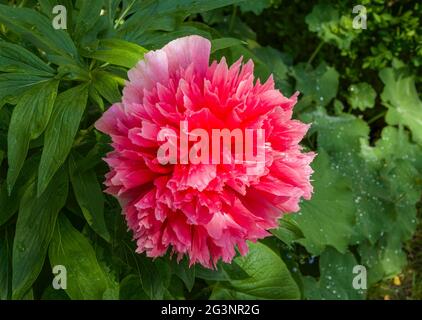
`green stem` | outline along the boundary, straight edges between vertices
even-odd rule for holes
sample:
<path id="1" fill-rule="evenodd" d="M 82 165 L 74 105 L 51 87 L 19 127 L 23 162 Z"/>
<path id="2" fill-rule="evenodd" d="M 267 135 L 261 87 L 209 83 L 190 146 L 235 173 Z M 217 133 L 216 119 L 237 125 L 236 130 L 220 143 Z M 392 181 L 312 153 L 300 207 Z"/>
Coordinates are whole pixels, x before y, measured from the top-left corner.
<path id="1" fill-rule="evenodd" d="M 369 120 L 368 121 L 367 123 L 370 124 L 374 122 L 385 115 L 386 113 L 386 111 L 384 111 L 380 113 L 375 116 Z"/>
<path id="2" fill-rule="evenodd" d="M 28 0 L 23 0 L 19 5 L 18 7 L 20 8 L 24 7 L 27 1 Z"/>
<path id="3" fill-rule="evenodd" d="M 132 0 L 132 2 L 128 6 L 122 13 L 115 23 L 114 28 L 114 29 L 118 29 L 117 28 L 120 24 L 120 23 L 124 18 L 129 11 L 131 9 L 134 4 L 136 0 Z"/>
<path id="4" fill-rule="evenodd" d="M 321 41 L 312 54 L 309 59 L 307 63 L 307 67 L 308 69 L 311 65 L 311 64 L 321 49 L 323 47 L 324 43 L 325 42 Z"/>

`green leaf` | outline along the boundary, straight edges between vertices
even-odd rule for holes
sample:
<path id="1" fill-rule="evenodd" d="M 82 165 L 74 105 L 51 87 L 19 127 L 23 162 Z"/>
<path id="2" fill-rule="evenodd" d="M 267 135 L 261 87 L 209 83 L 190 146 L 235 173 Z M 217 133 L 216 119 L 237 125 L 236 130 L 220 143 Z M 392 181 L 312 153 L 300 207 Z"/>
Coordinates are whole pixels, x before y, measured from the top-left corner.
<path id="1" fill-rule="evenodd" d="M 416 227 L 416 205 L 420 200 L 422 189 L 422 147 L 409 141 L 409 134 L 402 128 L 387 127 L 383 129 L 381 137 L 376 143 L 375 147 L 370 147 L 368 142 L 363 143 L 361 154 L 372 167 L 380 172 L 380 177 L 384 182 L 383 189 L 384 193 L 388 194 L 388 199 L 390 203 L 391 221 L 385 231 L 391 230 L 393 234 L 400 236 L 402 240 L 409 240 L 412 236 Z"/>
<path id="2" fill-rule="evenodd" d="M 5 24 L 11 31 L 18 34 L 38 47 L 51 54 L 66 55 L 76 58 L 77 56 L 77 50 L 68 33 L 61 29 L 57 30 L 53 28 L 51 21 L 45 16 L 32 9 L 14 7 L 0 4 L 0 22 Z"/>
<path id="3" fill-rule="evenodd" d="M 324 250 L 327 245 L 331 245 L 341 252 L 345 252 L 349 244 L 354 233 L 355 209 L 354 210 L 353 194 L 349 186 L 349 182 L 338 174 L 331 166 L 330 161 L 326 153 L 321 149 L 312 166 L 314 170 L 313 178 L 314 193 L 312 199 L 301 203 L 301 209 L 300 213 L 292 215 L 292 220 L 296 222 L 301 231 L 303 232 L 304 238 L 297 241 L 306 247 L 308 251 L 315 255 L 319 255 Z"/>
<path id="4" fill-rule="evenodd" d="M 236 280 L 232 280 L 228 283 L 221 283 L 221 287 L 217 285 L 210 298 L 215 299 L 294 299 L 300 298 L 300 292 L 298 287 L 282 259 L 273 251 L 268 247 L 260 243 L 249 243 L 250 252 L 246 256 L 234 258 L 234 262 L 249 276 L 247 278 Z"/>
<path id="5" fill-rule="evenodd" d="M 330 5 L 320 4 L 322 5 L 317 5 L 313 6 L 311 13 L 307 15 L 305 20 L 308 25 L 310 31 L 317 32 L 321 30 L 321 24 L 327 24 L 333 22 L 337 22 L 339 18 L 339 13 L 334 6 Z"/>
<path id="6" fill-rule="evenodd" d="M 88 82 L 91 80 L 89 67 L 80 62 L 68 57 L 60 56 L 51 56 L 50 58 L 51 62 L 58 65 L 58 70 L 57 68 L 58 73 L 57 77 L 63 80 L 77 81 L 82 82 Z"/>
<path id="7" fill-rule="evenodd" d="M 197 13 L 201 13 L 222 7 L 243 2 L 244 0 L 216 0 L 212 1 L 206 0 L 163 0 L 159 1 L 137 1 L 133 6 L 126 14 L 134 13 L 123 22 L 126 17 L 122 16 L 118 21 L 117 27 L 118 31 L 122 38 L 133 40 L 140 40 L 140 37 L 152 32 L 147 31 L 158 30 L 173 31 L 177 22 L 181 23 L 187 16 Z M 173 39 L 180 37 L 174 34 Z M 197 32 L 189 34 L 199 34 Z M 140 42 L 146 46 L 145 42 Z"/>
<path id="8" fill-rule="evenodd" d="M 339 116 L 329 116 L 324 109 L 319 108 L 314 112 L 302 115 L 303 120 L 308 123 L 312 123 L 310 134 L 317 132 L 318 134 L 318 147 L 322 148 L 337 161 L 343 158 L 353 159 L 349 153 L 353 151 L 359 152 L 361 145 L 361 139 L 367 140 L 369 135 L 369 128 L 365 121 L 349 114 L 342 114 Z"/>
<path id="9" fill-rule="evenodd" d="M 239 6 L 241 10 L 242 13 L 248 12 L 252 12 L 256 15 L 260 15 L 264 9 L 269 8 L 274 0 L 254 0 L 252 1 L 245 1 L 240 3 Z"/>
<path id="10" fill-rule="evenodd" d="M 189 292 L 191 291 L 194 285 L 195 281 L 195 266 L 189 266 L 189 263 L 187 259 L 183 259 L 182 261 L 178 262 L 177 263 L 175 259 L 172 259 L 172 271 L 182 280 Z"/>
<path id="11" fill-rule="evenodd" d="M 1 185 L 0 192 L 0 226 L 7 222 L 18 210 L 20 201 L 23 195 L 27 189 L 31 184 L 35 182 L 36 178 L 37 169 L 39 164 L 39 156 L 35 155 L 28 159 L 23 166 L 21 173 L 16 183 L 15 187 L 10 195 L 9 194 L 6 182 Z"/>
<path id="12" fill-rule="evenodd" d="M 290 246 L 295 241 L 299 239 L 303 238 L 303 234 L 299 227 L 297 223 L 292 217 L 291 215 L 284 215 L 282 219 L 280 219 L 278 228 L 276 229 L 272 229 L 271 232 L 273 235 L 282 241 L 286 244 Z"/>
<path id="13" fill-rule="evenodd" d="M 34 300 L 34 293 L 33 288 L 30 288 L 25 294 L 22 298 L 22 300 Z"/>
<path id="14" fill-rule="evenodd" d="M 121 100 L 121 94 L 119 88 L 119 81 L 116 76 L 106 72 L 101 71 L 93 72 L 93 83 L 94 87 L 102 97 L 103 97 L 110 103 L 115 103 Z"/>
<path id="15" fill-rule="evenodd" d="M 122 300 L 149 300 L 148 296 L 144 291 L 142 286 L 142 282 L 139 276 L 133 275 L 135 274 L 130 274 L 121 281 L 120 286 L 120 297 L 118 297 Z"/>
<path id="16" fill-rule="evenodd" d="M 307 15 L 305 19 L 309 29 L 312 32 L 316 32 L 321 39 L 325 42 L 336 44 L 341 49 L 348 50 L 352 42 L 358 33 L 357 30 L 353 29 L 353 22 L 351 17 L 345 14 L 341 16 L 339 12 L 332 4 L 318 4 L 313 7 L 312 12 Z"/>
<path id="17" fill-rule="evenodd" d="M 288 81 L 288 74 L 289 68 L 287 65 L 289 59 L 286 55 L 275 49 L 269 46 L 265 47 L 257 47 L 253 49 L 253 51 L 259 59 L 258 63 L 256 66 L 256 74 L 260 79 L 262 83 L 271 75 L 273 74 L 276 85 L 276 87 L 281 89 L 284 95 L 289 95 L 293 93 L 293 89 L 291 85 L 290 81 Z"/>
<path id="18" fill-rule="evenodd" d="M 5 73 L 0 75 L 0 107 L 6 102 L 13 104 L 16 104 L 19 100 L 20 97 L 34 86 L 51 80 L 51 78 L 47 78 L 36 75 L 27 74 L 23 73 Z"/>
<path id="19" fill-rule="evenodd" d="M 385 233 L 399 233 L 404 241 L 410 237 L 415 227 L 416 203 L 420 197 L 422 184 L 419 178 L 422 169 L 421 148 L 416 145 L 411 146 L 408 138 L 402 129 L 388 129 L 383 133 L 382 140 L 376 143 L 376 148 L 369 147 L 368 133 L 369 129 L 365 122 L 360 119 L 350 115 L 342 115 L 338 117 L 325 116 L 322 112 L 316 112 L 312 130 L 318 131 L 318 146 L 328 152 L 334 169 L 344 178 L 348 180 L 353 194 L 356 220 L 354 244 L 364 239 L 368 239 L 373 245 Z"/>
<path id="20" fill-rule="evenodd" d="M 402 240 L 399 234 L 393 233 L 384 237 L 374 246 L 373 244 L 366 242 L 359 246 L 359 252 L 362 258 L 362 263 L 368 267 L 368 285 L 370 286 L 385 278 L 390 278 L 400 273 L 402 269 L 406 266 L 407 260 L 406 254 L 402 249 Z"/>
<path id="21" fill-rule="evenodd" d="M 327 66 L 325 63 L 321 63 L 315 70 L 309 70 L 306 64 L 300 63 L 293 68 L 293 74 L 296 79 L 296 90 L 300 91 L 307 98 L 311 100 L 319 106 L 325 106 L 329 104 L 332 99 L 336 97 L 339 83 L 339 73 L 332 67 Z M 299 101 L 298 108 L 300 108 L 300 103 Z"/>
<path id="22" fill-rule="evenodd" d="M 186 299 L 185 294 L 186 296 L 185 290 L 185 286 L 183 282 L 177 277 L 172 277 L 171 280 L 169 287 L 166 290 L 164 297 L 164 299 L 177 300 L 184 300 Z"/>
<path id="23" fill-rule="evenodd" d="M 175 11 L 185 11 L 190 13 L 190 14 L 194 13 L 198 13 L 212 10 L 234 4 L 241 3 L 246 0 L 216 0 L 212 1 L 204 0 L 162 0 L 156 7 L 156 12 L 162 14 L 168 14 Z"/>
<path id="24" fill-rule="evenodd" d="M 42 268 L 51 238 L 53 234 L 54 228 L 59 211 L 64 205 L 67 198 L 68 190 L 68 179 L 66 171 L 61 168 L 51 181 L 44 193 L 37 198 L 35 182 L 30 185 L 23 196 L 20 205 L 13 247 L 13 277 L 12 286 L 14 299 L 21 299 L 31 286 L 36 279 Z"/>
<path id="25" fill-rule="evenodd" d="M 56 99 L 52 116 L 45 133 L 44 147 L 39 168 L 38 189 L 38 195 L 42 194 L 54 174 L 65 161 L 70 151 L 86 106 L 88 91 L 87 85 L 79 85 L 68 90 L 58 95 Z"/>
<path id="26" fill-rule="evenodd" d="M 75 26 L 76 24 L 74 35 L 78 39 L 90 30 L 96 23 L 100 17 L 100 12 L 104 4 L 104 0 L 92 0 L 88 1 L 84 0 L 78 0 L 76 6 L 80 9 L 76 19 Z"/>
<path id="27" fill-rule="evenodd" d="M 365 82 L 360 83 L 349 86 L 349 94 L 347 98 L 348 102 L 353 109 L 359 109 L 363 111 L 367 108 L 373 108 L 375 104 L 376 95 L 376 91 L 372 87 L 372 86 Z"/>
<path id="28" fill-rule="evenodd" d="M 52 285 L 51 285 L 46 288 L 41 297 L 41 300 L 70 300 L 68 296 L 64 291 L 65 290 L 60 290 L 54 289 Z"/>
<path id="29" fill-rule="evenodd" d="M 220 263 L 220 265 L 217 265 L 217 269 L 216 270 L 212 270 L 201 266 L 202 265 L 196 265 L 195 268 L 195 274 L 196 278 L 203 279 L 209 281 L 228 281 L 230 278 L 223 268 Z"/>
<path id="30" fill-rule="evenodd" d="M 142 60 L 144 55 L 148 50 L 134 43 L 119 39 L 107 39 L 100 41 L 99 47 L 94 53 L 86 55 L 92 58 L 109 63 L 120 66 L 131 68 L 136 65 L 138 61 Z"/>
<path id="31" fill-rule="evenodd" d="M 225 37 L 227 38 L 223 38 L 213 39 L 211 42 L 211 53 L 213 53 L 219 50 L 225 49 L 233 46 L 245 44 L 245 42 L 236 38 Z"/>
<path id="32" fill-rule="evenodd" d="M 65 291 L 71 299 L 76 300 L 102 299 L 108 289 L 114 290 L 113 283 L 98 263 L 95 252 L 88 239 L 81 234 L 78 230 L 76 230 L 65 216 L 61 215 L 57 221 L 56 226 L 49 250 L 49 255 L 51 266 L 62 265 L 66 268 L 67 274 L 67 287 Z"/>
<path id="33" fill-rule="evenodd" d="M 211 35 L 208 28 L 202 24 L 198 22 L 185 22 L 178 25 L 173 31 L 169 32 L 152 32 L 146 33 L 136 39 L 137 42 L 142 43 L 143 46 L 150 49 L 160 49 L 171 41 L 183 37 L 193 35 L 198 35 L 208 39 L 210 39 Z"/>
<path id="34" fill-rule="evenodd" d="M 157 259 L 153 261 L 149 258 L 143 255 L 141 256 L 139 255 L 135 258 L 136 262 L 137 270 L 140 275 L 144 292 L 152 299 L 157 300 L 163 299 L 167 287 L 169 286 L 171 277 L 171 271 L 170 267 L 167 262 L 162 259 Z"/>
<path id="35" fill-rule="evenodd" d="M 88 97 L 89 95 L 89 101 L 91 101 L 99 107 L 101 111 L 104 111 L 104 102 L 102 98 L 96 89 L 93 85 L 90 85 L 89 88 L 89 92 Z"/>
<path id="36" fill-rule="evenodd" d="M 379 173 L 374 166 L 361 156 L 362 141 L 368 141 L 369 131 L 369 127 L 363 120 L 351 115 L 343 114 L 335 117 L 329 116 L 322 110 L 316 110 L 311 118 L 304 117 L 305 121 L 314 122 L 310 132 L 318 131 L 318 147 L 328 153 L 330 160 L 330 167 L 335 174 L 342 178 L 349 187 L 352 193 L 353 200 L 348 210 L 352 210 L 355 216 L 354 239 L 350 239 L 351 243 L 357 243 L 365 238 L 370 239 L 373 243 L 382 235 L 380 234 L 392 225 L 391 197 L 385 191 L 386 187 L 385 180 L 381 178 Z"/>
<path id="37" fill-rule="evenodd" d="M 246 0 L 216 0 L 212 1 L 206 0 L 162 0 L 158 2 L 152 1 L 137 2 L 133 7 L 133 12 L 135 12 L 122 27 L 122 29 L 132 28 L 132 24 L 141 22 L 141 21 L 149 18 L 154 19 L 164 16 L 170 16 L 182 13 L 185 15 L 204 12 L 242 2 Z"/>
<path id="38" fill-rule="evenodd" d="M 229 48 L 233 57 L 243 57 L 243 62 L 252 59 L 255 65 L 255 76 L 260 79 L 261 82 L 265 82 L 271 74 L 273 75 L 277 87 L 281 88 L 286 95 L 292 93 L 292 89 L 290 84 L 287 80 L 287 76 L 288 68 L 287 64 L 289 61 L 288 57 L 272 47 L 256 47 L 252 50 L 251 50 L 243 45 L 239 45 Z"/>
<path id="39" fill-rule="evenodd" d="M 11 265 L 12 253 L 13 241 L 12 234 L 7 228 L 5 231 L 0 233 L 0 300 L 5 300 L 10 299 L 11 291 L 12 270 Z"/>
<path id="40" fill-rule="evenodd" d="M 34 54 L 21 46 L 9 43 L 5 41 L 0 40 L 0 71 L 4 72 L 15 73 L 28 73 L 32 75 L 44 76 L 48 77 L 53 75 L 55 71 Z"/>
<path id="41" fill-rule="evenodd" d="M 38 0 L 41 14 L 42 13 L 52 20 L 52 19 L 57 15 L 53 13 L 53 8 L 57 5 L 63 5 L 66 7 L 68 16 L 68 21 L 72 20 L 73 16 L 72 13 L 74 8 L 73 5 L 74 0 Z"/>
<path id="42" fill-rule="evenodd" d="M 409 76 L 402 72 L 397 71 L 392 68 L 387 68 L 382 70 L 381 70 L 379 75 L 385 86 L 381 96 L 383 103 L 388 109 L 386 120 L 388 124 L 393 125 L 401 124 L 406 126 L 411 130 L 413 139 L 419 144 L 422 145 L 422 102 L 419 98 L 418 93 L 416 89 L 414 76 Z"/>
<path id="43" fill-rule="evenodd" d="M 422 173 L 422 147 L 411 142 L 409 138 L 409 134 L 402 128 L 396 128 L 391 126 L 387 126 L 382 131 L 380 139 L 375 142 L 375 147 L 370 147 L 368 143 L 364 144 L 362 150 L 362 154 L 367 161 L 378 163 L 383 166 L 386 163 L 394 162 L 399 159 L 408 161 Z"/>
<path id="44" fill-rule="evenodd" d="M 303 279 L 304 287 L 304 295 L 306 299 L 339 300 L 359 300 L 364 298 L 365 294 L 364 290 L 353 288 L 353 278 L 358 275 L 353 272 L 353 268 L 358 264 L 354 256 L 349 252 L 342 254 L 331 248 L 329 248 L 322 253 L 319 263 L 320 265 L 320 278 L 318 282 L 313 277 L 306 277 Z"/>
<path id="45" fill-rule="evenodd" d="M 9 193 L 11 192 L 25 160 L 29 147 L 30 141 L 39 137 L 44 132 L 50 118 L 57 92 L 59 82 L 56 79 L 33 87 L 23 95 L 14 109 L 12 115 L 8 135 L 8 160 L 9 166 L 7 178 Z"/>
<path id="46" fill-rule="evenodd" d="M 84 170 L 84 168 L 80 166 L 81 156 L 75 152 L 69 156 L 69 173 L 75 196 L 85 218 L 94 231 L 107 241 L 110 241 L 110 235 L 107 229 L 104 217 L 104 197 L 101 188 L 97 179 L 96 174 L 93 170 Z"/>

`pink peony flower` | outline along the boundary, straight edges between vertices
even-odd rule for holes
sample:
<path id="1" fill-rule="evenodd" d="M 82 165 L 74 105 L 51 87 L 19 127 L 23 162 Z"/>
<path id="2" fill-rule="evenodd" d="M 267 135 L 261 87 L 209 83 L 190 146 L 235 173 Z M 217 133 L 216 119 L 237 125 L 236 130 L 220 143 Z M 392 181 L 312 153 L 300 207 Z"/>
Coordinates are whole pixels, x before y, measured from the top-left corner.
<path id="1" fill-rule="evenodd" d="M 310 180 L 312 170 L 309 164 L 314 158 L 314 153 L 302 153 L 299 143 L 310 126 L 291 119 L 293 107 L 297 100 L 297 93 L 288 99 L 275 88 L 272 76 L 262 85 L 258 79 L 254 84 L 253 64 L 251 60 L 244 65 L 241 58 L 229 68 L 224 58 L 219 63 L 215 61 L 209 66 L 210 43 L 207 39 L 197 36 L 189 36 L 172 41 L 160 50 L 149 52 L 128 74 L 129 80 L 124 88 L 122 102 L 112 105 L 96 123 L 97 129 L 111 136 L 113 149 L 105 159 L 111 170 L 106 176 L 107 192 L 115 196 L 120 202 L 128 224 L 137 242 L 137 252 L 144 252 L 150 257 L 162 256 L 169 250 L 179 258 L 188 255 L 191 264 L 198 263 L 212 269 L 219 259 L 229 263 L 236 254 L 236 247 L 243 256 L 248 250 L 246 240 L 255 241 L 269 235 L 268 229 L 276 228 L 281 214 L 298 211 L 300 198 L 310 199 L 312 191 Z M 162 164 L 157 157 L 158 149 L 166 142 L 157 138 L 163 128 L 170 129 L 177 133 L 176 142 L 180 139 L 180 124 L 182 120 L 189 125 L 189 130 L 200 128 L 211 134 L 212 129 L 240 129 L 243 133 L 247 129 L 263 129 L 265 138 L 263 170 L 250 173 L 251 161 L 234 161 L 230 163 Z M 185 152 L 178 146 L 179 157 Z M 254 153 L 258 150 L 260 146 L 254 145 Z"/>

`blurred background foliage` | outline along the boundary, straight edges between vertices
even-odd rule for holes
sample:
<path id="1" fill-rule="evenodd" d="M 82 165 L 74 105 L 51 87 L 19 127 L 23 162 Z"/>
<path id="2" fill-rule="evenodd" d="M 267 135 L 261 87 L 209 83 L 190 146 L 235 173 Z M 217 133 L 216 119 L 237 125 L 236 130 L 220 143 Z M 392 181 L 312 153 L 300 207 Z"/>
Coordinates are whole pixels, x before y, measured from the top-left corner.
<path id="1" fill-rule="evenodd" d="M 355 1 L 241 0 L 78 0 L 0 1 L 0 299 L 257 299 L 422 299 L 422 225 L 421 221 L 422 165 L 422 104 L 419 93 L 422 86 L 422 4 L 417 0 L 360 0 L 367 13 L 367 29 L 353 29 Z M 119 101 L 127 70 L 149 50 L 160 48 L 170 40 L 190 34 L 199 34 L 212 40 L 212 58 L 219 59 L 224 55 L 231 63 L 241 56 L 255 61 L 256 76 L 263 80 L 273 73 L 278 87 L 286 95 L 301 91 L 294 117 L 313 124 L 303 143 L 305 149 L 316 150 L 318 155 L 313 164 L 315 193 L 312 200 L 302 202 L 299 214 L 285 215 L 271 237 L 251 246 L 247 257 L 239 257 L 230 265 L 220 264 L 216 272 L 197 267 L 189 268 L 185 259 L 179 264 L 168 257 L 152 260 L 136 253 L 117 202 L 102 192 L 102 181 L 107 168 L 101 159 L 108 150 L 108 139 L 93 129 L 93 123 L 111 103 Z M 68 267 L 68 287 L 66 291 L 53 289 L 51 268 L 59 263 Z M 352 287 L 354 265 L 365 265 L 368 273 L 368 290 L 357 290 Z M 58 3 L 67 7 L 67 30 L 52 29 L 53 7 Z"/>

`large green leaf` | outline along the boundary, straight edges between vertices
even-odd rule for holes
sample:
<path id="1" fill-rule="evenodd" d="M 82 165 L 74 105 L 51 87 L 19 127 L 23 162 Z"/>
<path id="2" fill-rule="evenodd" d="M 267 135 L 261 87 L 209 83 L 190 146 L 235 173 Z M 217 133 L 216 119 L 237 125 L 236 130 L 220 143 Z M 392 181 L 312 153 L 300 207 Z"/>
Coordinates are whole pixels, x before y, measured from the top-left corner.
<path id="1" fill-rule="evenodd" d="M 37 75 L 33 75 L 24 73 L 4 73 L 0 75 L 0 108 L 6 102 L 16 104 L 21 96 L 27 91 L 31 89 L 34 86 L 51 80 L 51 78 L 48 78 Z"/>
<path id="2" fill-rule="evenodd" d="M 107 39 L 101 41 L 97 50 L 91 54 L 86 55 L 92 58 L 109 63 L 120 66 L 131 68 L 136 65 L 138 61 L 142 60 L 144 55 L 148 50 L 136 44 L 126 41 L 119 39 Z"/>
<path id="3" fill-rule="evenodd" d="M 345 245 L 357 244 L 363 263 L 369 267 L 369 275 L 371 283 L 378 281 L 385 277 L 391 276 L 402 268 L 405 262 L 404 255 L 401 248 L 401 242 L 410 239 L 416 227 L 416 204 L 420 199 L 422 188 L 421 172 L 422 168 L 422 148 L 415 144 L 411 144 L 405 131 L 401 128 L 388 127 L 383 130 L 381 139 L 376 142 L 375 147 L 369 146 L 367 125 L 361 120 L 351 115 L 341 115 L 337 117 L 331 117 L 319 111 L 314 113 L 312 130 L 318 131 L 318 145 L 321 151 L 328 152 L 332 170 L 346 181 L 352 194 L 353 201 L 348 208 L 354 212 L 353 237 Z M 312 202 L 318 195 L 316 175 L 320 172 L 327 170 L 318 169 L 314 175 L 316 186 L 316 191 Z M 329 227 L 339 233 L 344 231 L 339 227 Z M 320 209 L 324 212 L 330 209 L 328 205 Z M 311 240 L 305 234 L 305 241 Z M 307 201 L 301 206 L 306 207 Z M 345 211 L 339 209 L 339 214 Z M 323 223 L 329 226 L 328 221 Z"/>
<path id="4" fill-rule="evenodd" d="M 335 68 L 327 66 L 325 63 L 321 63 L 315 70 L 311 70 L 308 65 L 301 63 L 293 67 L 293 74 L 296 79 L 296 90 L 300 91 L 304 96 L 302 100 L 298 104 L 297 108 L 302 108 L 302 105 L 312 102 L 319 106 L 327 106 L 333 98 L 336 97 L 339 83 L 339 75 Z"/>
<path id="5" fill-rule="evenodd" d="M 39 58 L 31 52 L 27 50 L 21 46 L 9 43 L 5 41 L 0 40 L 0 71 L 4 72 L 17 73 L 28 73 L 32 75 L 44 76 L 48 77 L 54 75 L 54 69 L 49 66 L 45 63 Z"/>
<path id="6" fill-rule="evenodd" d="M 96 174 L 92 169 L 86 170 L 80 166 L 80 161 L 82 157 L 76 153 L 72 153 L 69 158 L 69 170 L 70 178 L 76 199 L 89 225 L 102 237 L 107 241 L 110 241 L 110 235 L 105 224 L 104 213 L 104 196 L 96 176 Z"/>
<path id="7" fill-rule="evenodd" d="M 47 17 L 31 9 L 14 7 L 0 4 L 0 22 L 4 23 L 11 31 L 20 35 L 43 50 L 52 54 L 64 55 L 68 55 L 75 58 L 77 57 L 77 50 L 68 33 L 61 29 L 57 30 L 53 28 L 52 23 Z"/>
<path id="8" fill-rule="evenodd" d="M 38 195 L 42 194 L 54 174 L 65 161 L 70 151 L 87 103 L 88 89 L 87 85 L 79 85 L 68 90 L 58 95 L 56 99 L 52 116 L 45 133 L 44 147 L 39 168 L 38 187 Z"/>
<path id="9" fill-rule="evenodd" d="M 329 248 L 323 252 L 320 258 L 320 277 L 318 281 L 311 277 L 304 277 L 304 297 L 310 299 L 337 300 L 359 300 L 365 298 L 365 290 L 353 287 L 353 278 L 358 275 L 353 272 L 353 268 L 358 264 L 354 256 L 349 252 L 342 254 L 331 248 Z"/>
<path id="10" fill-rule="evenodd" d="M 330 161 L 326 153 L 321 149 L 318 155 L 312 166 L 315 172 L 312 178 L 313 179 L 314 193 L 312 199 L 301 203 L 301 211 L 297 214 L 292 215 L 292 220 L 296 222 L 298 227 L 302 232 L 305 238 L 296 241 L 304 245 L 308 251 L 315 255 L 319 255 L 324 250 L 327 245 L 333 246 L 342 252 L 346 251 L 354 233 L 355 211 L 352 191 L 349 186 L 348 180 L 341 177 L 335 169 L 331 167 Z"/>
<path id="11" fill-rule="evenodd" d="M 391 206 L 391 198 L 385 191 L 386 188 L 385 181 L 373 164 L 368 162 L 365 158 L 361 156 L 362 142 L 368 140 L 369 128 L 364 121 L 351 115 L 343 114 L 335 117 L 327 115 L 324 111 L 319 110 L 311 114 L 312 118 L 304 117 L 310 122 L 314 122 L 311 131 L 317 131 L 318 135 L 318 147 L 327 152 L 330 158 L 331 169 L 344 179 L 352 192 L 353 201 L 350 205 L 350 209 L 354 212 L 356 222 L 353 243 L 357 243 L 365 238 L 370 239 L 371 242 L 376 242 L 383 232 L 391 228 L 393 221 L 393 214 Z"/>
<path id="12" fill-rule="evenodd" d="M 37 197 L 36 186 L 35 182 L 30 185 L 23 196 L 20 205 L 13 247 L 13 277 L 12 286 L 14 299 L 21 299 L 33 284 L 42 268 L 49 244 L 54 231 L 54 227 L 59 211 L 64 205 L 67 198 L 68 190 L 68 180 L 67 173 L 63 168 L 58 171 L 45 191 L 40 197 Z"/>
<path id="13" fill-rule="evenodd" d="M 216 286 L 211 296 L 211 299 L 296 299 L 300 298 L 300 292 L 298 287 L 282 259 L 277 254 L 264 244 L 258 243 L 249 243 L 250 252 L 246 256 L 234 258 L 234 262 L 246 273 L 246 277 L 236 280 L 232 280 L 228 283 L 224 282 Z"/>
<path id="14" fill-rule="evenodd" d="M 372 163 L 379 163 L 380 166 L 384 166 L 384 164 L 394 162 L 399 159 L 408 161 L 422 173 L 422 147 L 410 142 L 409 135 L 403 128 L 397 128 L 390 126 L 388 126 L 383 129 L 380 139 L 376 141 L 375 147 L 370 147 L 368 142 L 363 145 L 362 154 L 366 160 Z"/>
<path id="15" fill-rule="evenodd" d="M 11 192 L 25 160 L 29 147 L 30 141 L 39 137 L 44 132 L 50 118 L 57 93 L 58 83 L 57 79 L 34 86 L 24 94 L 13 111 L 9 128 L 8 137 L 8 159 L 9 167 L 7 177 L 9 192 Z"/>
<path id="16" fill-rule="evenodd" d="M 388 194 L 390 206 L 393 213 L 391 219 L 390 228 L 383 231 L 391 230 L 393 234 L 399 236 L 402 240 L 409 240 L 413 234 L 416 228 L 416 205 L 420 200 L 422 192 L 422 147 L 409 141 L 408 133 L 402 128 L 386 127 L 382 132 L 381 140 L 380 138 L 374 148 L 365 143 L 362 148 L 362 155 L 365 159 L 372 167 L 380 172 L 380 177 L 384 183 L 384 192 Z"/>
<path id="17" fill-rule="evenodd" d="M 66 268 L 67 276 L 67 287 L 65 291 L 71 299 L 77 300 L 100 299 L 106 298 L 109 293 L 117 290 L 109 277 L 101 267 L 98 261 L 94 250 L 87 238 L 76 229 L 72 225 L 64 215 L 59 217 L 49 249 L 49 255 L 51 266 L 61 265 Z"/>
<path id="18" fill-rule="evenodd" d="M 407 75 L 406 73 L 391 68 L 387 68 L 380 71 L 380 76 L 385 86 L 381 96 L 383 102 L 388 108 L 386 119 L 387 123 L 394 125 L 401 124 L 406 126 L 411 130 L 413 139 L 421 145 L 422 145 L 422 102 L 419 97 L 416 89 L 414 76 Z"/>

